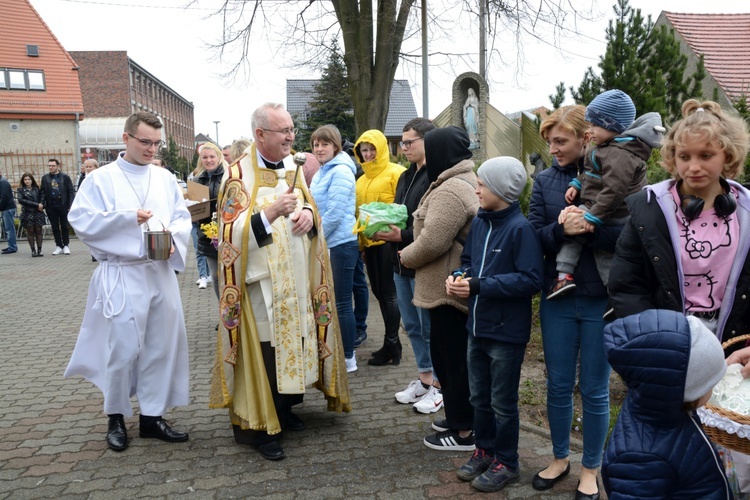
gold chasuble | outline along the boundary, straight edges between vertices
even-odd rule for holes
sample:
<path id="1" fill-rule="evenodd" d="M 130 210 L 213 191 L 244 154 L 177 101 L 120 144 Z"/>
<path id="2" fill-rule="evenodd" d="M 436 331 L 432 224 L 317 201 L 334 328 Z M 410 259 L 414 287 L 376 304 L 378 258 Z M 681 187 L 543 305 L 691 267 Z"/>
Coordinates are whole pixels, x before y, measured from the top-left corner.
<path id="1" fill-rule="evenodd" d="M 259 246 L 251 227 L 251 215 L 260 213 L 287 191 L 294 180 L 296 167 L 289 156 L 284 161 L 284 169 L 273 170 L 259 167 L 256 147 L 253 143 L 241 157 L 230 166 L 221 186 L 217 205 L 219 233 L 220 320 L 209 402 L 210 408 L 229 408 L 232 424 L 273 435 L 281 431 L 259 342 L 270 342 L 274 348 L 277 389 L 280 394 L 303 394 L 307 386 L 314 386 L 325 394 L 329 411 L 351 411 L 348 383 L 327 249 L 323 236 L 293 235 L 290 217 L 279 217 L 272 224 L 272 244 Z M 298 211 L 304 206 L 312 209 L 315 226 L 321 228 L 319 215 L 302 176 L 298 176 L 295 188 L 298 198 Z"/>

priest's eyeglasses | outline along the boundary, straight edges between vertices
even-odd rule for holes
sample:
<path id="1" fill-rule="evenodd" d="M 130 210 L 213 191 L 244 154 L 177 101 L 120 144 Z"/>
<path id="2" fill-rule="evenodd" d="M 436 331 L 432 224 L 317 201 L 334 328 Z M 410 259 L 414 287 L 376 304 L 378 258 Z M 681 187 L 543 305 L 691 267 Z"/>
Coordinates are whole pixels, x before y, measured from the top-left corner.
<path id="1" fill-rule="evenodd" d="M 298 128 L 294 127 L 296 128 L 288 128 L 280 130 L 276 130 L 263 128 L 261 129 L 265 131 L 278 133 L 284 135 L 284 136 L 295 135 L 298 133 Z"/>
<path id="2" fill-rule="evenodd" d="M 419 138 L 411 140 L 401 141 L 400 140 L 399 144 L 402 149 L 406 149 L 411 147 L 414 142 L 421 140 L 423 140 L 423 138 Z"/>
<path id="3" fill-rule="evenodd" d="M 165 142 L 160 140 L 161 141 L 152 141 L 144 139 L 139 138 L 129 133 L 127 133 L 128 136 L 136 140 L 141 144 L 149 149 L 152 145 L 158 149 L 162 148 L 165 144 Z"/>

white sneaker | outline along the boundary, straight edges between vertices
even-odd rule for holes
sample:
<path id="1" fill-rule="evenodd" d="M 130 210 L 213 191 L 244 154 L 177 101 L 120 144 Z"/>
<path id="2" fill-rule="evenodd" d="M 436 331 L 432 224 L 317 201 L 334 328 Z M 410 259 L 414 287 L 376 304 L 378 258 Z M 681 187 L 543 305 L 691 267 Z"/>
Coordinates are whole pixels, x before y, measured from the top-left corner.
<path id="1" fill-rule="evenodd" d="M 356 361 L 356 357 L 355 355 L 350 358 L 345 358 L 346 369 L 347 373 L 355 372 L 358 369 Z"/>
<path id="2" fill-rule="evenodd" d="M 414 410 L 420 413 L 427 414 L 434 413 L 440 410 L 443 406 L 443 397 L 441 391 L 432 385 L 425 395 L 418 402 L 413 405 Z"/>
<path id="3" fill-rule="evenodd" d="M 196 280 L 195 284 L 198 285 L 200 284 L 201 280 L 201 278 L 197 279 L 199 280 Z"/>
<path id="4" fill-rule="evenodd" d="M 66 246 L 64 246 L 62 250 L 64 255 L 70 255 L 70 253 L 71 253 L 69 248 L 66 244 Z"/>
<path id="5" fill-rule="evenodd" d="M 63 248 L 57 246 L 55 250 L 52 253 L 52 255 L 59 255 L 63 252 Z"/>
<path id="6" fill-rule="evenodd" d="M 212 283 L 213 281 L 213 280 L 212 276 L 208 276 L 206 279 L 207 284 L 208 283 Z"/>
<path id="7" fill-rule="evenodd" d="M 206 289 L 207 287 L 207 279 L 205 278 L 200 278 L 199 281 L 198 288 L 201 289 Z"/>
<path id="8" fill-rule="evenodd" d="M 411 404 L 419 401 L 428 393 L 429 389 L 425 389 L 420 380 L 415 380 L 410 382 L 406 389 L 395 394 L 395 398 L 399 403 L 406 404 Z"/>

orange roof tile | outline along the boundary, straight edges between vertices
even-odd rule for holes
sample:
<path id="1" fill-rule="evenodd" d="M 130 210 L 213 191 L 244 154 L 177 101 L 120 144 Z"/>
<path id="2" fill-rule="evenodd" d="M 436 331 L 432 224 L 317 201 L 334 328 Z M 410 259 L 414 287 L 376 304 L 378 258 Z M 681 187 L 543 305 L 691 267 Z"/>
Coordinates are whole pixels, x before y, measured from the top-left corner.
<path id="1" fill-rule="evenodd" d="M 691 14 L 667 12 L 663 13 L 696 54 L 703 54 L 706 69 L 730 98 L 736 98 L 743 94 L 750 93 L 750 14 Z"/>
<path id="2" fill-rule="evenodd" d="M 46 91 L 38 91 L 0 90 L 0 115 L 19 117 L 30 115 L 41 117 L 60 117 L 60 115 L 74 116 L 76 112 L 83 114 L 83 103 L 76 64 L 48 27 L 28 0 L 3 0 L 3 14 L 0 18 L 0 67 L 17 69 L 44 70 Z M 39 46 L 39 57 L 29 57 L 26 52 L 26 44 Z"/>

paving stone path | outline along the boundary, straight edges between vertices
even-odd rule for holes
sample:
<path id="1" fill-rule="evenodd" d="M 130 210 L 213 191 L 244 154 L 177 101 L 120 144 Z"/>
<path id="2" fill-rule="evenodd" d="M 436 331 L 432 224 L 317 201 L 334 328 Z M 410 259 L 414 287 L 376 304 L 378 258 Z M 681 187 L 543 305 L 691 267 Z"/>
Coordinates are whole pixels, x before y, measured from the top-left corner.
<path id="1" fill-rule="evenodd" d="M 410 406 L 397 404 L 392 396 L 416 376 L 416 364 L 403 331 L 404 357 L 400 366 L 370 367 L 365 362 L 382 341 L 383 329 L 374 297 L 372 301 L 368 342 L 357 351 L 359 370 L 349 378 L 354 408 L 350 414 L 328 413 L 321 393 L 310 391 L 297 413 L 309 424 L 306 431 L 287 434 L 282 442 L 288 457 L 278 463 L 262 459 L 254 449 L 234 444 L 226 410 L 209 410 L 207 403 L 214 346 L 217 302 L 211 287 L 199 291 L 193 255 L 186 271 L 178 275 L 188 331 L 191 369 L 191 404 L 172 411 L 167 417 L 177 429 L 190 432 L 189 442 L 172 444 L 138 438 L 137 417 L 125 419 L 131 439 L 128 450 L 119 454 L 108 449 L 104 439 L 108 422 L 102 412 L 102 394 L 83 378 L 62 379 L 81 322 L 90 276 L 95 267 L 83 243 L 73 239 L 70 256 L 52 256 L 53 244 L 45 240 L 45 257 L 32 259 L 26 242 L 19 241 L 19 253 L 0 256 L 0 499 L 49 498 L 61 499 L 168 498 L 212 499 L 261 497 L 279 499 L 378 498 L 409 499 L 484 496 L 456 478 L 455 470 L 470 454 L 433 451 L 421 444 L 434 416 L 417 415 Z M 550 439 L 539 429 L 523 423 L 521 434 L 522 480 L 490 498 L 572 498 L 576 486 L 575 473 L 550 492 L 539 493 L 529 485 L 534 473 L 551 459 Z M 573 464 L 580 464 L 580 453 L 574 453 Z"/>

